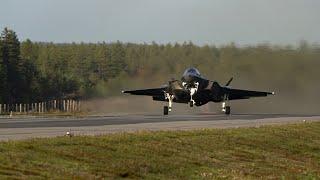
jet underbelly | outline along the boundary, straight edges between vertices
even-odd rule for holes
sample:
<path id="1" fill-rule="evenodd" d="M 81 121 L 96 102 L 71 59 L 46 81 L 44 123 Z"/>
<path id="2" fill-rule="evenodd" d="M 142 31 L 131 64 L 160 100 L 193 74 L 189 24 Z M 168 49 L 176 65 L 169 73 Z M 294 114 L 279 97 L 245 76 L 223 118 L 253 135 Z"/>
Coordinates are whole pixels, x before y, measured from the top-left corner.
<path id="1" fill-rule="evenodd" d="M 197 106 L 201 106 L 208 103 L 208 102 L 212 100 L 211 94 L 210 90 L 203 90 L 199 91 L 195 94 L 194 94 L 193 98 L 194 96 L 195 105 Z"/>

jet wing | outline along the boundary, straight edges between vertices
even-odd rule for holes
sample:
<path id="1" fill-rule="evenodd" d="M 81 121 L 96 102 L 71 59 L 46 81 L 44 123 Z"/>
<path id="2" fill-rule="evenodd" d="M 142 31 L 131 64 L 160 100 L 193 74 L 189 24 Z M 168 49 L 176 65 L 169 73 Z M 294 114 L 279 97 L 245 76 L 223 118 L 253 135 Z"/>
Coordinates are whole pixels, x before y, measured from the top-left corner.
<path id="1" fill-rule="evenodd" d="M 261 97 L 269 95 L 274 95 L 274 92 L 270 92 L 254 91 L 249 90 L 233 89 L 228 87 L 224 87 L 224 90 L 227 95 L 228 93 L 228 98 L 229 100 L 244 99 L 248 99 L 252 97 Z"/>
<path id="2" fill-rule="evenodd" d="M 134 95 L 138 95 L 153 96 L 160 96 L 164 95 L 164 91 L 166 90 L 166 87 L 162 87 L 160 88 L 156 88 L 146 89 L 134 90 L 122 91 L 122 93 L 126 93 Z"/>

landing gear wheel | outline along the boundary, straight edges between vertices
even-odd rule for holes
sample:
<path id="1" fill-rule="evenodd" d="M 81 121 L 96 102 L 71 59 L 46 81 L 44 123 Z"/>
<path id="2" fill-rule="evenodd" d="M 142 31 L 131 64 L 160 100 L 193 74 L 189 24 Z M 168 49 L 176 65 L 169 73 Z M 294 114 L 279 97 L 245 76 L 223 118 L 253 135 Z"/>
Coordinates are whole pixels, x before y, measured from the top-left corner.
<path id="1" fill-rule="evenodd" d="M 166 115 L 168 115 L 169 110 L 168 106 L 164 106 L 163 110 L 163 114 Z"/>
<path id="2" fill-rule="evenodd" d="M 190 107 L 193 107 L 193 103 L 194 104 L 191 100 L 189 103 Z"/>
<path id="3" fill-rule="evenodd" d="M 225 109 L 225 113 L 226 115 L 230 115 L 231 111 L 231 110 L 230 106 L 226 106 Z"/>

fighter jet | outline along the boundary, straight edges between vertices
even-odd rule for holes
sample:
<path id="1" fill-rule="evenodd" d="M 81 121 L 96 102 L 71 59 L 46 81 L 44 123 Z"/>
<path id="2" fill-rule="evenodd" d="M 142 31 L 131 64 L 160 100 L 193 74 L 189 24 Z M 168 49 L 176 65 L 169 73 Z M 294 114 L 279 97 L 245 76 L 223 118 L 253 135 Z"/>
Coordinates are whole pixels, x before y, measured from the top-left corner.
<path id="1" fill-rule="evenodd" d="M 222 111 L 227 115 L 231 114 L 231 109 L 229 103 L 230 100 L 247 99 L 254 97 L 261 97 L 276 94 L 273 92 L 267 92 L 246 90 L 234 89 L 229 86 L 233 78 L 232 78 L 222 87 L 218 82 L 214 81 L 208 80 L 201 75 L 199 71 L 195 68 L 187 68 L 183 74 L 181 80 L 172 80 L 162 87 L 158 88 L 145 89 L 133 90 L 122 91 L 122 93 L 126 93 L 136 95 L 152 96 L 153 100 L 158 101 L 163 101 L 168 102 L 168 105 L 163 107 L 163 114 L 168 116 L 168 113 L 172 111 L 172 106 L 173 102 L 178 103 L 182 103 L 189 104 L 190 107 L 197 106 L 201 106 L 206 104 L 209 102 L 222 103 Z"/>

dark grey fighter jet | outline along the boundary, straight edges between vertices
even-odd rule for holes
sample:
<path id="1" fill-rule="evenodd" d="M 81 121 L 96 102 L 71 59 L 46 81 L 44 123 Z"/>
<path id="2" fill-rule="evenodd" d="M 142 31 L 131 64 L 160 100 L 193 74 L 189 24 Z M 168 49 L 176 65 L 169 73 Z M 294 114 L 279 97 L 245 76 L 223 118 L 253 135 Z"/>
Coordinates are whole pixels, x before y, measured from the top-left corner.
<path id="1" fill-rule="evenodd" d="M 185 70 L 185 71 L 181 80 L 173 80 L 163 87 L 158 88 L 135 90 L 121 91 L 124 93 L 128 93 L 134 95 L 139 95 L 152 96 L 154 101 L 163 101 L 168 102 L 168 106 L 164 106 L 164 115 L 167 115 L 172 109 L 172 102 L 179 103 L 185 103 L 190 105 L 190 107 L 197 106 L 201 106 L 209 102 L 222 102 L 222 110 L 225 114 L 229 115 L 231 111 L 230 107 L 228 104 L 228 100 L 247 99 L 254 97 L 261 97 L 269 95 L 274 94 L 274 92 L 266 92 L 234 89 L 229 86 L 233 78 L 228 81 L 225 86 L 221 86 L 218 82 L 205 79 L 196 68 L 189 68 Z"/>

